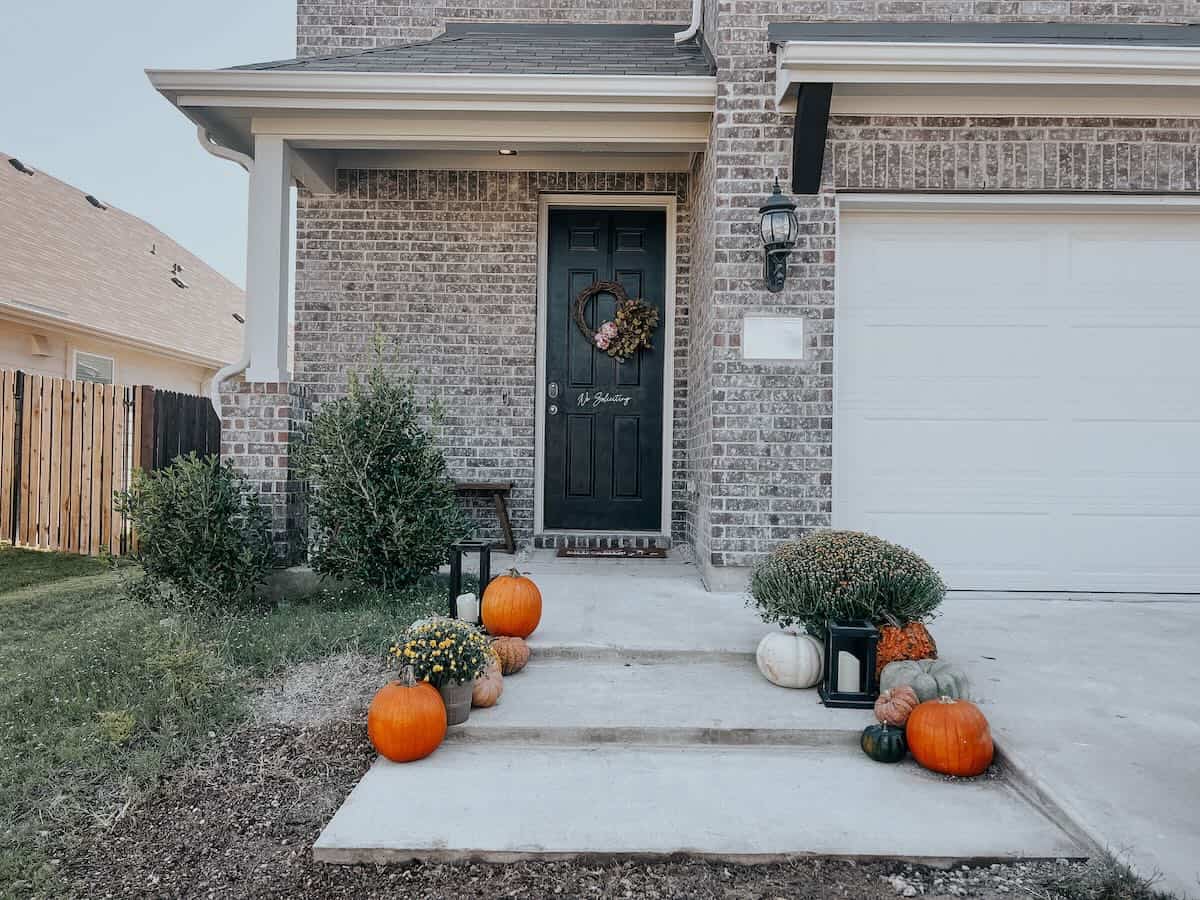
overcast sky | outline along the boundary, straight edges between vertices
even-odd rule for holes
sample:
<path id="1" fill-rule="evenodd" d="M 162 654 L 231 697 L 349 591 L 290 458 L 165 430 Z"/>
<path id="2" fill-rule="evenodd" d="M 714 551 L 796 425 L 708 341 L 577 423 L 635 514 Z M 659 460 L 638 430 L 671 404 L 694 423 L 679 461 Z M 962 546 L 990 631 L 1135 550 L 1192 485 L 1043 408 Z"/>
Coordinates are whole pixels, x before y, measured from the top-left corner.
<path id="1" fill-rule="evenodd" d="M 0 150 L 150 222 L 241 286 L 245 283 L 246 174 L 234 164 L 211 157 L 197 144 L 194 126 L 152 89 L 142 70 L 149 68 L 211 68 L 294 56 L 294 0 L 5 0 L 0 18 Z"/>

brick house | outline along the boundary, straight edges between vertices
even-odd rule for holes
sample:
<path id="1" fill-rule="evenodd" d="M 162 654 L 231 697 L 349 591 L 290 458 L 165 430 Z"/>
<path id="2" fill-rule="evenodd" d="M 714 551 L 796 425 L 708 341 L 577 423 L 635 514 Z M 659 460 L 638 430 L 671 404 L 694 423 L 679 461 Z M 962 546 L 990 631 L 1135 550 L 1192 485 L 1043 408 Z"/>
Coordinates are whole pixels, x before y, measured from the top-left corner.
<path id="1" fill-rule="evenodd" d="M 1200 313 L 1200 6 L 1193 0 L 1134 3 L 1055 0 L 622 0 L 601 5 L 559 0 L 441 6 L 416 0 L 298 0 L 298 58 L 219 71 L 151 71 L 153 85 L 197 124 L 209 152 L 241 162 L 250 173 L 248 368 L 226 403 L 261 398 L 249 433 L 227 435 L 229 449 L 288 501 L 286 442 L 306 406 L 336 395 L 376 331 L 397 339 L 401 360 L 447 409 L 446 449 L 453 472 L 464 479 L 513 481 L 512 516 L 521 542 L 538 546 L 617 541 L 689 546 L 711 588 L 743 584 L 748 566 L 780 540 L 823 525 L 870 530 L 924 552 L 957 588 L 1122 591 L 1200 590 L 1200 425 L 1195 341 Z M 592 347 L 584 333 L 612 315 L 614 295 L 598 293 L 573 320 L 580 293 L 611 279 L 661 311 L 653 348 L 620 365 Z M 796 232 L 769 275 L 759 212 L 778 178 L 796 209 Z M 288 186 L 299 182 L 294 373 L 286 371 Z M 255 444 L 254 427 L 279 441 Z"/>

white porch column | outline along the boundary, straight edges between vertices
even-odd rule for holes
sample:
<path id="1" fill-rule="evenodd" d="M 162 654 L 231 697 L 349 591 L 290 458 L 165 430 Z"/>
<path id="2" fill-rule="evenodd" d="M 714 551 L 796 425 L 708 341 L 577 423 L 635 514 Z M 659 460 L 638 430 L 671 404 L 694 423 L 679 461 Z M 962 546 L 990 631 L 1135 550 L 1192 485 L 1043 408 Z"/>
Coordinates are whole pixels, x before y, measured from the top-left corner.
<path id="1" fill-rule="evenodd" d="M 254 164 L 250 172 L 246 287 L 247 291 L 247 317 L 245 338 L 250 360 L 245 376 L 248 382 L 282 383 L 288 381 L 287 349 L 289 263 L 290 188 L 291 180 L 288 150 L 282 137 L 257 134 L 254 139 Z"/>

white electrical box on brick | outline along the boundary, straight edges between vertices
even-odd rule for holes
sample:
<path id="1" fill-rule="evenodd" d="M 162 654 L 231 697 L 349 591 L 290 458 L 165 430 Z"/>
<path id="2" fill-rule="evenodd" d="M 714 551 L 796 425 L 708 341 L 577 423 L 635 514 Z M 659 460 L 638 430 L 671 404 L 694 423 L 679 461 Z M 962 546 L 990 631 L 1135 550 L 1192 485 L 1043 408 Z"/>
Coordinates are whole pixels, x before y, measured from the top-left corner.
<path id="1" fill-rule="evenodd" d="M 742 353 L 744 359 L 778 360 L 783 361 L 804 360 L 804 319 L 799 317 L 749 316 L 743 318 Z"/>

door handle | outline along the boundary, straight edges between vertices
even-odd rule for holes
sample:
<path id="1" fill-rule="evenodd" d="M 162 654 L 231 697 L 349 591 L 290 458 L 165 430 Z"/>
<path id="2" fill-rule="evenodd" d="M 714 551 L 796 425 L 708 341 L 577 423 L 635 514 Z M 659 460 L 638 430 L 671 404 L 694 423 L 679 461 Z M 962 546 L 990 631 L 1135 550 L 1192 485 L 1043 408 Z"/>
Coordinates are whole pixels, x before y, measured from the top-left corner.
<path id="1" fill-rule="evenodd" d="M 550 399 L 556 399 L 559 394 L 559 386 L 557 382 L 549 382 L 547 388 L 547 394 Z"/>

